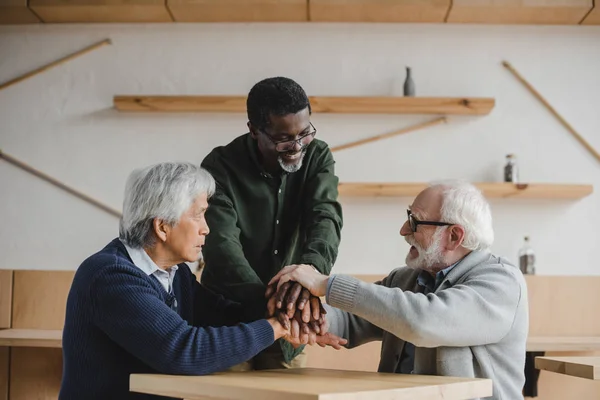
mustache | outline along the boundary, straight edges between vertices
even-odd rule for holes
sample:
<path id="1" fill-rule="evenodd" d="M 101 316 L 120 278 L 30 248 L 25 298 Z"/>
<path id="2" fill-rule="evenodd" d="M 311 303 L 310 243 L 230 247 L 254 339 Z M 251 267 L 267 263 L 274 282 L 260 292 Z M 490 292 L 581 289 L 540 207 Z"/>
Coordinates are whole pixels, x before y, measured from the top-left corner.
<path id="1" fill-rule="evenodd" d="M 416 242 L 412 236 L 405 236 L 405 240 L 409 245 L 417 247 L 417 246 Z"/>

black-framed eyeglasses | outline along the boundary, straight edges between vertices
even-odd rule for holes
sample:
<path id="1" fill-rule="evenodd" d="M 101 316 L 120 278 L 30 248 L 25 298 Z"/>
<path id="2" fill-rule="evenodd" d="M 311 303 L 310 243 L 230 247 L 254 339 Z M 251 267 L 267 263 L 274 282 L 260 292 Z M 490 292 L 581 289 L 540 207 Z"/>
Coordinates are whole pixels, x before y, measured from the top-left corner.
<path id="1" fill-rule="evenodd" d="M 298 137 L 297 139 L 282 141 L 275 141 L 271 136 L 261 129 L 257 129 L 266 136 L 275 146 L 276 151 L 281 153 L 285 153 L 290 151 L 294 149 L 296 143 L 298 143 L 302 148 L 308 145 L 316 135 L 317 131 L 311 121 L 310 123 L 311 131 Z"/>
<path id="2" fill-rule="evenodd" d="M 417 230 L 418 225 L 442 226 L 450 226 L 455 224 L 433 221 L 421 221 L 416 218 L 408 208 L 407 213 L 410 228 L 412 232 L 416 232 Z"/>

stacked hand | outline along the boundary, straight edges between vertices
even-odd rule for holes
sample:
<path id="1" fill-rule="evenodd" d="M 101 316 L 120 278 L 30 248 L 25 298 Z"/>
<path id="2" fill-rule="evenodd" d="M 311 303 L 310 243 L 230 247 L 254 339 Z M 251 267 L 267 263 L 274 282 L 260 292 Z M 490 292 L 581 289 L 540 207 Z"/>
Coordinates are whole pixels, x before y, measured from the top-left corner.
<path id="1" fill-rule="evenodd" d="M 269 284 L 265 295 L 268 299 L 267 308 L 269 317 L 274 316 L 289 333 L 285 339 L 294 345 L 318 343 L 322 348 L 328 345 L 337 349 L 346 344 L 346 340 L 328 332 L 328 325 L 325 316 L 326 312 L 319 297 L 314 295 L 299 283 L 289 280 L 280 284 L 276 276 Z M 305 266 L 311 269 L 313 267 Z"/>

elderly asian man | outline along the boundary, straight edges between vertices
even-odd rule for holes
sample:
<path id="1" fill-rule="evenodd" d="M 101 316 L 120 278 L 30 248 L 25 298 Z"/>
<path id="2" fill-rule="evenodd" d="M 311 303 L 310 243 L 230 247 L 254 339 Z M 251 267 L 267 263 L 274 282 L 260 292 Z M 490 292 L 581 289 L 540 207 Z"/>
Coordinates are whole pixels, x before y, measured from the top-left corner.
<path id="1" fill-rule="evenodd" d="M 227 300 L 200 285 L 185 262 L 192 262 L 198 259 L 209 230 L 205 217 L 208 198 L 214 193 L 215 183 L 211 175 L 202 168 L 186 163 L 162 163 L 132 172 L 127 182 L 118 237 L 83 262 L 76 272 L 68 298 L 63 337 L 63 377 L 59 400 L 80 399 L 158 399 L 163 397 L 129 393 L 129 376 L 133 373 L 157 373 L 191 375 L 201 375 L 223 370 L 251 358 L 288 333 L 275 318 L 261 319 L 265 315 L 250 315 L 238 304 Z M 324 334 L 319 341 L 337 346 L 337 341 Z"/>
<path id="2" fill-rule="evenodd" d="M 490 207 L 478 189 L 468 183 L 452 181 L 432 185 L 418 195 L 408 210 L 408 217 L 399 232 L 411 246 L 406 259 L 407 267 L 395 269 L 381 281 L 374 284 L 366 283 L 346 275 L 323 276 L 309 266 L 299 265 L 286 267 L 269 282 L 282 284 L 290 280 L 299 282 L 316 296 L 325 296 L 329 305 L 327 316 L 331 332 L 349 339 L 349 348 L 374 340 L 383 340 L 379 372 L 390 372 L 484 378 L 493 380 L 493 399 L 512 400 L 522 398 L 528 322 L 528 305 L 526 284 L 520 270 L 505 259 L 491 254 L 490 250 L 494 237 Z"/>

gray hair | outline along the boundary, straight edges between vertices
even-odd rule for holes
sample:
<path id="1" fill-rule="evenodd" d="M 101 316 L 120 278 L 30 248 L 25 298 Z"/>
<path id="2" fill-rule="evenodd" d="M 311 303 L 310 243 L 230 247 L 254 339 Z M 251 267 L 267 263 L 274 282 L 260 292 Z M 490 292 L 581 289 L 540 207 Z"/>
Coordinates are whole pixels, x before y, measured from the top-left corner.
<path id="1" fill-rule="evenodd" d="M 462 246 L 470 250 L 485 250 L 490 248 L 494 241 L 494 233 L 490 205 L 478 188 L 467 182 L 459 180 L 451 180 L 432 183 L 429 187 L 436 188 L 442 189 L 443 201 L 441 211 L 441 215 L 442 221 L 460 225 L 465 229 L 465 236 Z"/>
<path id="2" fill-rule="evenodd" d="M 191 163 L 177 162 L 164 162 L 140 169 L 134 170 L 128 177 L 125 190 L 122 215 L 119 228 L 119 238 L 132 248 L 152 247 L 156 241 L 153 229 L 153 221 L 156 217 L 174 227 L 199 195 L 206 193 L 208 197 L 213 196 L 215 189 L 215 180 L 208 171 Z"/>

